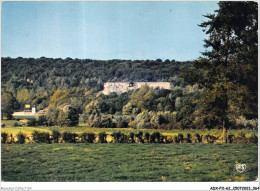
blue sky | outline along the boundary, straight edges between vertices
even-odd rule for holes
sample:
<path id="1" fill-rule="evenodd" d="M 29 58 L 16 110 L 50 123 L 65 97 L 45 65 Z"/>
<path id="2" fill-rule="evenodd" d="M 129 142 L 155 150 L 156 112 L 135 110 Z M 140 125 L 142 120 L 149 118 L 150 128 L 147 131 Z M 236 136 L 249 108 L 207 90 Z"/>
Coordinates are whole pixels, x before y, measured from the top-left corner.
<path id="1" fill-rule="evenodd" d="M 114 59 L 157 59 L 157 58 L 183 61 L 197 59 L 205 49 L 203 46 L 203 40 L 206 36 L 198 25 L 206 19 L 202 15 L 212 12 L 218 8 L 217 1 L 185 2 L 117 2 L 2 2 L 1 29 L 1 57 L 32 57 L 37 58 L 41 57 L 64 58 L 68 57 L 75 58 L 86 58 L 103 60 Z"/>

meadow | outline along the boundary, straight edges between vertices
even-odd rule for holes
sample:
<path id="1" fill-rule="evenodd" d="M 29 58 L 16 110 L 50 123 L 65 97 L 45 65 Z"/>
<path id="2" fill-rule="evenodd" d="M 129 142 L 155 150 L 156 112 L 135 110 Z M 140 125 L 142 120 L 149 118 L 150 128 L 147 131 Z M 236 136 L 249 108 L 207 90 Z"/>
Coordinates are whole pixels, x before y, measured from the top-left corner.
<path id="1" fill-rule="evenodd" d="M 123 181 L 136 182 L 171 181 L 169 182 L 179 181 L 183 182 L 188 181 L 253 181 L 257 179 L 258 167 L 257 155 L 258 149 L 258 144 L 153 144 L 73 144 L 66 143 L 62 144 L 2 144 L 1 148 L 2 160 L 2 181 L 41 182 L 65 182 L 69 181 L 78 182 L 95 182 L 110 181 L 119 182 Z M 236 163 L 247 164 L 246 171 L 242 173 L 238 172 L 235 167 Z"/>
<path id="2" fill-rule="evenodd" d="M 2 160 L 2 181 L 41 182 L 100 182 L 105 181 L 118 182 L 122 181 L 127 182 L 151 182 L 166 181 L 173 182 L 177 181 L 181 182 L 190 181 L 253 181 L 257 179 L 258 165 L 257 156 L 258 148 L 258 144 L 219 144 L 216 142 L 215 144 L 193 143 L 170 144 L 152 143 L 92 144 L 76 143 L 59 143 L 47 144 L 43 143 L 23 144 L 2 144 L 1 148 Z M 107 140 L 111 141 L 111 134 L 119 131 L 126 134 L 132 133 L 137 133 L 140 131 L 152 133 L 158 131 L 163 135 L 169 137 L 173 137 L 181 133 L 186 137 L 189 132 L 194 138 L 196 133 L 203 135 L 212 134 L 210 135 L 221 136 L 222 130 L 218 129 L 204 130 L 197 130 L 193 129 L 187 130 L 134 129 L 130 128 L 92 128 L 85 124 L 81 121 L 78 127 L 53 127 L 39 126 L 33 127 L 23 126 L 14 127 L 15 122 L 19 125 L 23 123 L 26 124 L 26 117 L 19 121 L 15 120 L 1 120 L 5 125 L 0 132 L 15 135 L 22 133 L 31 138 L 34 131 L 53 133 L 52 130 L 57 130 L 62 133 L 69 132 L 80 134 L 85 132 L 97 134 L 101 132 L 105 132 L 109 135 Z M 239 135 L 244 133 L 247 138 L 258 132 L 256 130 L 242 129 L 244 130 L 230 130 L 229 134 Z M 245 172 L 239 173 L 234 166 L 238 163 L 246 164 L 247 168 Z"/>

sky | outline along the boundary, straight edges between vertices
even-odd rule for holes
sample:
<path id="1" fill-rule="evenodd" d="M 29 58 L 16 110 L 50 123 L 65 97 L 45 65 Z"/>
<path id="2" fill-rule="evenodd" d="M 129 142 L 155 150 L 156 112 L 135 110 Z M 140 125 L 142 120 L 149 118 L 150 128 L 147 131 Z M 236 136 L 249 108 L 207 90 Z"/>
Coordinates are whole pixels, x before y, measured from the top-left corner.
<path id="1" fill-rule="evenodd" d="M 107 60 L 111 59 L 154 60 L 159 58 L 163 60 L 167 59 L 181 61 L 194 60 L 201 56 L 201 52 L 205 51 L 203 39 L 208 38 L 198 25 L 207 19 L 203 15 L 213 12 L 218 9 L 217 1 L 189 1 L 167 2 L 163 1 L 157 2 L 152 1 L 148 2 L 138 2 L 134 1 L 130 2 L 115 1 L 111 2 L 83 2 L 79 1 L 75 2 L 62 1 L 50 2 L 37 1 L 33 2 L 18 2 L 2 2 L 1 21 L 1 56 L 15 58 L 20 56 L 27 58 L 38 58 L 43 56 L 53 58 L 70 58 Z"/>

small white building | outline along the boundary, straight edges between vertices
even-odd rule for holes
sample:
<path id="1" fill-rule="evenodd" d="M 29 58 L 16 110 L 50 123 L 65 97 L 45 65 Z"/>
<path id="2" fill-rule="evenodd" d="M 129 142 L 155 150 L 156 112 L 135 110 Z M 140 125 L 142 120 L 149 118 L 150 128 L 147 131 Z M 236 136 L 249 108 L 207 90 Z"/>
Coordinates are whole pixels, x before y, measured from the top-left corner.
<path id="1" fill-rule="evenodd" d="M 36 112 L 36 108 L 35 104 L 32 108 L 32 113 L 35 114 L 36 114 L 37 110 Z"/>

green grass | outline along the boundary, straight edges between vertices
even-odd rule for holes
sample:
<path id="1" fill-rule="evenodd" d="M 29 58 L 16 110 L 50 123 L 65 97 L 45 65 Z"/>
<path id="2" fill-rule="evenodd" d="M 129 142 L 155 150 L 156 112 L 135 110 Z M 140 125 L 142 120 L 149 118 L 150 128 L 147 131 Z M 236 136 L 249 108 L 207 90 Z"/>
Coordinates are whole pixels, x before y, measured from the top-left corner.
<path id="1" fill-rule="evenodd" d="M 139 181 L 143 182 L 158 181 L 225 181 L 253 181 L 257 179 L 258 167 L 257 156 L 258 148 L 257 144 L 27 144 L 21 145 L 17 144 L 5 145 L 1 145 L 2 159 L 2 181 L 17 181 L 26 182 L 44 181 L 59 182 L 71 181 L 75 182 L 80 181 L 85 182 L 114 181 L 118 182 L 123 181 Z M 235 168 L 236 161 L 242 164 L 246 164 L 248 169 L 243 173 L 237 172 Z"/>
<path id="2" fill-rule="evenodd" d="M 23 119 L 30 119 L 37 118 L 35 116 L 27 115 L 23 115 L 19 116 L 13 116 L 13 118 L 18 119 L 18 118 Z"/>

